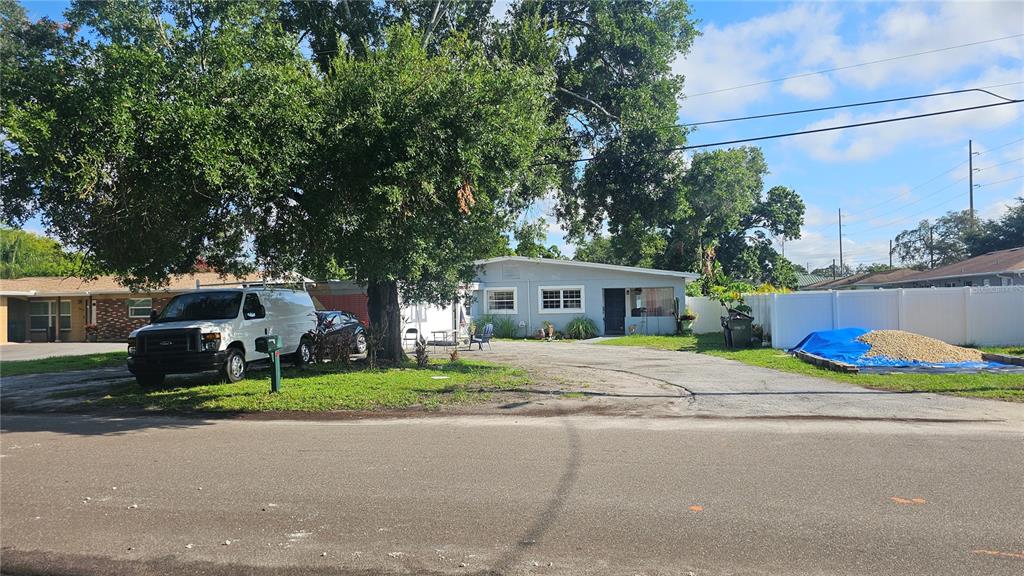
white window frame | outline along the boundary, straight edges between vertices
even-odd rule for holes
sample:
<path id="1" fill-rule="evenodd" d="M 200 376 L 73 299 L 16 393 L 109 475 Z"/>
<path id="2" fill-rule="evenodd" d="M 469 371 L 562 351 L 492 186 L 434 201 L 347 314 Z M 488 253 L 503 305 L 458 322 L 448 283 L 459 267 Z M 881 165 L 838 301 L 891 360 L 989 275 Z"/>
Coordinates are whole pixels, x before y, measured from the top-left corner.
<path id="1" fill-rule="evenodd" d="M 149 298 L 127 298 L 125 301 L 128 318 L 133 319 L 149 319 L 153 306 L 153 300 L 150 296 Z M 133 315 L 132 310 L 134 309 L 138 310 L 144 308 L 141 306 L 132 306 L 130 302 L 135 301 L 137 302 L 141 300 L 149 300 L 149 305 L 144 315 Z"/>
<path id="2" fill-rule="evenodd" d="M 483 308 L 484 315 L 514 315 L 518 313 L 518 291 L 516 287 L 490 287 L 484 289 Z M 490 304 L 489 293 L 494 292 L 507 292 L 512 291 L 513 308 L 510 310 L 506 309 L 494 310 L 490 310 Z"/>
<path id="3" fill-rule="evenodd" d="M 585 313 L 585 287 L 582 285 L 567 285 L 563 286 L 538 286 L 538 293 L 537 306 L 539 314 L 581 314 Z M 580 308 L 574 308 L 545 309 L 543 305 L 543 291 L 560 290 L 560 303 L 564 304 L 564 290 L 579 290 L 580 294 Z"/>

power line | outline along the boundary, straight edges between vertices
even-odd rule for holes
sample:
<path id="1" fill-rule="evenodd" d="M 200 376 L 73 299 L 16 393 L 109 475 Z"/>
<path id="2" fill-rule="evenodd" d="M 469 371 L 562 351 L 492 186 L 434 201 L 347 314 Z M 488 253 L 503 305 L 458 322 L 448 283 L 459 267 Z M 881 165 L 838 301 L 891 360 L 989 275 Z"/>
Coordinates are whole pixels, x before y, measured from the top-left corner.
<path id="1" fill-rule="evenodd" d="M 981 168 L 977 168 L 973 170 L 982 171 L 990 169 L 1008 164 L 1022 160 L 1024 160 L 1024 157 L 1019 157 L 1014 159 Z"/>
<path id="2" fill-rule="evenodd" d="M 879 104 L 896 102 L 972 92 L 981 92 L 1009 102 L 1014 102 L 1014 100 L 989 91 L 985 88 L 995 88 L 1013 85 L 1024 84 L 1024 81 L 1015 82 L 977 88 L 972 88 L 903 97 L 899 97 L 862 102 L 813 108 L 791 111 L 764 114 L 690 123 L 676 124 L 681 127 L 690 127 L 749 120 L 833 110 L 845 108 L 860 107 Z"/>
<path id="3" fill-rule="evenodd" d="M 1024 178 L 1024 174 L 1022 174 L 1017 176 L 997 181 L 981 184 L 980 184 L 975 187 L 981 188 L 1000 184 L 1020 179 Z"/>
<path id="4" fill-rule="evenodd" d="M 804 73 L 732 87 L 713 90 L 687 95 L 686 98 L 691 98 L 757 86 L 782 82 L 787 80 L 806 77 L 881 63 L 962 48 L 1005 40 L 1024 36 L 1023 33 L 1003 37 L 984 40 L 902 55 L 844 66 Z"/>
<path id="5" fill-rule="evenodd" d="M 750 142 L 754 142 L 787 137 L 820 133 L 838 130 L 882 124 L 981 109 L 1020 103 L 1024 100 L 1011 100 L 1007 101 L 988 104 L 892 118 L 814 129 L 732 140 L 667 148 L 650 151 L 656 153 L 667 153 Z M 534 163 L 532 167 L 551 165 L 584 163 L 596 160 L 596 155 L 572 160 L 557 160 Z"/>
<path id="6" fill-rule="evenodd" d="M 907 190 L 908 194 L 958 169 L 963 165 L 968 163 L 968 161 L 963 161 L 951 168 L 925 181 L 918 184 Z M 901 199 L 900 196 L 893 196 L 885 200 L 867 208 L 849 213 L 853 215 L 861 215 L 872 211 Z M 999 145 L 984 152 L 978 152 L 974 154 L 980 155 L 998 150 L 1019 142 L 1024 142 L 1024 137 L 1016 140 Z M 980 171 L 992 168 L 1003 164 L 999 164 L 977 169 Z M 1011 161 L 1005 163 L 1007 163 L 1022 159 L 1024 157 Z"/>

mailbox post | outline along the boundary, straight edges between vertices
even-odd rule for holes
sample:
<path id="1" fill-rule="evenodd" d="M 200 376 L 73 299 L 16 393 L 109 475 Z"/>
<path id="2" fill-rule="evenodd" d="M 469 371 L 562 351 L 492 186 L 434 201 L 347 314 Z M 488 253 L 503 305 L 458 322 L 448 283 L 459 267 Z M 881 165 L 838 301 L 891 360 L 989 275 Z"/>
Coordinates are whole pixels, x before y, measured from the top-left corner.
<path id="1" fill-rule="evenodd" d="M 280 359 L 281 340 L 279 335 L 269 335 L 256 338 L 256 351 L 262 353 L 269 354 L 272 366 L 271 381 L 271 391 L 274 393 L 280 392 L 280 382 L 281 378 Z"/>

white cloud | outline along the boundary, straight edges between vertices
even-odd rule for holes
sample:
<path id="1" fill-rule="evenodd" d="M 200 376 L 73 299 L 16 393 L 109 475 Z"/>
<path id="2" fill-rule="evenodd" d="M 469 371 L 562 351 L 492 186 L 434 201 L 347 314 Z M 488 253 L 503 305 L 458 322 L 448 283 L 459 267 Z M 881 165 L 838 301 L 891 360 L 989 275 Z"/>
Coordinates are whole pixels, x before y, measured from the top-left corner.
<path id="1" fill-rule="evenodd" d="M 685 93 L 693 95 L 771 79 L 777 66 L 795 63 L 804 66 L 820 65 L 819 48 L 835 45 L 839 40 L 834 32 L 840 23 L 840 16 L 831 5 L 796 5 L 775 13 L 722 27 L 712 24 L 705 27 L 688 55 L 674 62 L 674 71 L 686 76 Z M 726 112 L 741 110 L 750 104 L 764 98 L 771 90 L 770 86 L 764 85 L 696 97 L 681 104 L 685 113 L 695 112 L 703 118 Z M 820 81 L 813 86 L 815 94 L 822 94 L 825 90 Z M 790 85 L 791 90 L 810 90 L 806 85 Z"/>
<path id="2" fill-rule="evenodd" d="M 686 76 L 685 93 L 694 96 L 681 105 L 686 118 L 706 118 L 741 110 L 780 93 L 816 101 L 834 95 L 838 84 L 869 90 L 892 85 L 918 86 L 922 84 L 944 82 L 953 75 L 977 66 L 979 62 L 993 62 L 1007 58 L 1020 59 L 1024 53 L 1024 39 L 1015 38 L 905 58 L 823 74 L 705 95 L 698 94 L 795 75 L 805 71 L 838 68 L 962 44 L 1019 34 L 1024 20 L 1024 2 L 951 2 L 900 4 L 865 25 L 857 38 L 844 39 L 838 35 L 839 26 L 847 12 L 860 19 L 858 6 L 837 4 L 791 5 L 777 12 L 724 26 L 707 25 L 695 41 L 691 53 L 675 62 L 673 70 Z"/>

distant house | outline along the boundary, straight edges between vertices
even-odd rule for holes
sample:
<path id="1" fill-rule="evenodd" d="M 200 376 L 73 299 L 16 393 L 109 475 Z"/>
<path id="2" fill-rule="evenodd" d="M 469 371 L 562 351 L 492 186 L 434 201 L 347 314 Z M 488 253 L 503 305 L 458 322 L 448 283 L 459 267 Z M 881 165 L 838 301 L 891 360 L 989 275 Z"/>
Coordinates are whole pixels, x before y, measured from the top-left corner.
<path id="1" fill-rule="evenodd" d="M 904 277 L 887 281 L 881 285 L 888 288 L 991 286 L 1017 286 L 1024 285 L 1024 246 L 1005 250 L 996 251 L 970 258 L 959 262 L 915 273 Z"/>
<path id="2" fill-rule="evenodd" d="M 805 286 L 800 290 L 853 290 L 872 289 L 882 287 L 888 283 L 919 273 L 912 269 L 902 268 L 889 271 L 856 274 L 836 279 L 828 279 Z"/>
<path id="3" fill-rule="evenodd" d="M 693 273 L 553 259 L 538 259 L 514 256 L 508 256 L 477 261 L 478 273 L 473 286 L 470 308 L 471 316 L 478 318 L 487 315 L 510 316 L 522 329 L 521 335 L 525 336 L 542 327 L 545 320 L 561 331 L 574 317 L 585 316 L 596 322 L 599 334 L 618 335 L 634 332 L 652 334 L 672 334 L 676 329 L 675 314 L 685 308 L 685 283 L 700 277 Z"/>
<path id="4" fill-rule="evenodd" d="M 808 286 L 826 282 L 833 279 L 829 276 L 818 274 L 804 273 L 796 272 L 797 282 L 797 290 L 805 290 L 809 289 Z"/>

